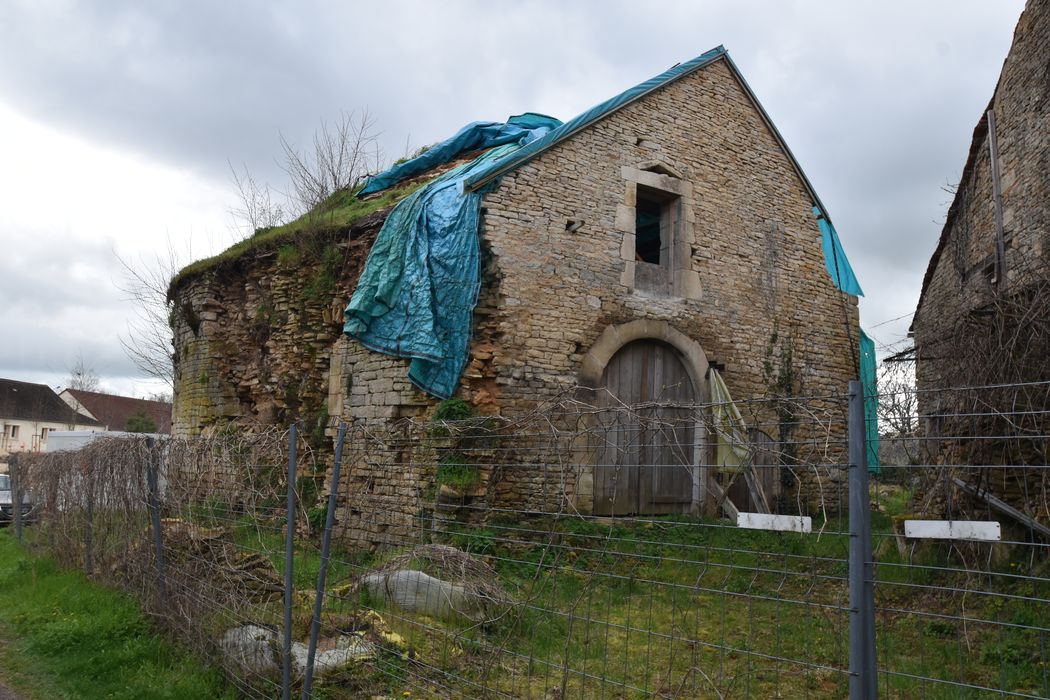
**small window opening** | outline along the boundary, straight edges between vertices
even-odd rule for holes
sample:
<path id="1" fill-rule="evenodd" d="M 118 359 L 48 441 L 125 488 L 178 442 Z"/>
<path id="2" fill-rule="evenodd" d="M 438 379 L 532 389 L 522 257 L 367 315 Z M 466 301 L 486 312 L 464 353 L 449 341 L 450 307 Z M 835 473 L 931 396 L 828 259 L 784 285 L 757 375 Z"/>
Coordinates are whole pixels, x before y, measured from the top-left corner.
<path id="1" fill-rule="evenodd" d="M 661 222 L 665 205 L 657 199 L 644 195 L 639 191 L 636 207 L 635 238 L 636 260 L 654 264 L 662 264 L 662 249 Z"/>

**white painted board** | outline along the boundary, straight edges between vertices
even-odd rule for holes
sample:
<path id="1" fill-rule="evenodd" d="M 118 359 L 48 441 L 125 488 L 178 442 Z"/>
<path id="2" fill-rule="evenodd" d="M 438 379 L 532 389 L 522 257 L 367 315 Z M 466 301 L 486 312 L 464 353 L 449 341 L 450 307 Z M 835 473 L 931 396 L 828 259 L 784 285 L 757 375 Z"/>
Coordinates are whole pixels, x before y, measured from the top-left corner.
<path id="1" fill-rule="evenodd" d="M 803 516 L 780 515 L 746 512 L 739 512 L 737 518 L 737 526 L 743 528 L 808 533 L 812 531 L 812 521 L 810 517 Z"/>
<path id="2" fill-rule="evenodd" d="M 905 520 L 905 537 L 910 538 L 933 539 L 972 540 L 1001 541 L 1001 528 L 999 522 L 989 521 L 916 520 Z"/>

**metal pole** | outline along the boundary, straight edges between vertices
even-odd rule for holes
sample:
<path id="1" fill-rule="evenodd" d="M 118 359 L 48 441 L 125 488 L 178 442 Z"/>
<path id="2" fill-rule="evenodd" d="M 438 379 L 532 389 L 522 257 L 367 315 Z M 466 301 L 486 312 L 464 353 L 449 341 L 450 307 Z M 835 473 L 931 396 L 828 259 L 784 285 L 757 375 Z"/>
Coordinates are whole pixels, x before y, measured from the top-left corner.
<path id="1" fill-rule="evenodd" d="M 849 700 L 874 700 L 877 696 L 877 680 L 873 588 L 873 573 L 870 522 L 870 502 L 866 453 L 866 440 L 863 387 L 859 380 L 849 382 L 849 415 L 848 419 L 849 457 L 849 523 L 850 527 L 849 568 L 850 631 L 849 660 L 850 682 Z"/>
<path id="2" fill-rule="evenodd" d="M 148 502 L 155 553 L 155 564 L 162 601 L 167 601 L 166 576 L 166 569 L 164 553 L 162 527 L 160 515 L 159 496 L 159 456 L 154 438 L 147 438 L 147 474 Z"/>
<path id="3" fill-rule="evenodd" d="M 293 423 L 289 432 L 289 449 L 287 499 L 287 512 L 285 566 L 284 615 L 283 663 L 282 674 L 282 700 L 290 700 L 291 686 L 291 655 L 293 584 L 294 539 L 295 519 L 295 494 L 297 451 L 297 426 Z"/>
<path id="4" fill-rule="evenodd" d="M 10 464 L 11 486 L 13 515 L 13 522 L 17 541 L 22 543 L 23 539 L 22 505 L 23 501 L 21 490 L 21 470 L 19 458 L 16 454 L 11 460 Z"/>
<path id="5" fill-rule="evenodd" d="M 1001 290 L 1006 288 L 1005 239 L 1002 194 L 999 164 L 996 125 L 994 107 L 986 111 L 990 162 L 993 191 L 994 217 L 996 229 L 995 256 L 995 266 L 996 284 Z"/>
<path id="6" fill-rule="evenodd" d="M 307 662 L 302 695 L 302 700 L 307 700 L 311 697 L 314 666 L 322 612 L 324 592 L 330 552 L 331 535 L 337 501 L 341 464 L 346 431 L 346 423 L 340 423 L 335 448 L 335 453 L 322 542 L 320 565 L 317 582 L 314 608 L 310 631 Z"/>

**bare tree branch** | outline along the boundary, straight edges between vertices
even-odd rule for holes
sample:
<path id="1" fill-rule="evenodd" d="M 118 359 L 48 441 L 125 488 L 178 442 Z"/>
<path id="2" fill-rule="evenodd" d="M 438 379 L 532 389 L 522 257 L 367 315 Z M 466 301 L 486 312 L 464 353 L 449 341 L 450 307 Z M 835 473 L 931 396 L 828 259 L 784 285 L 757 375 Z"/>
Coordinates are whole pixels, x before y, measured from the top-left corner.
<path id="1" fill-rule="evenodd" d="M 360 113 L 342 112 L 337 120 L 331 124 L 323 120 L 314 135 L 312 152 L 298 150 L 281 134 L 280 140 L 284 156 L 282 167 L 289 176 L 291 188 L 290 196 L 301 213 L 319 206 L 336 191 L 354 187 L 370 172 L 378 168 L 382 159 L 378 146 L 378 134 L 375 130 L 376 120 L 365 108 Z"/>
<path id="2" fill-rule="evenodd" d="M 125 298 L 135 304 L 135 314 L 128 322 L 127 333 L 121 335 L 120 342 L 126 354 L 140 371 L 149 376 L 165 381 L 169 387 L 173 387 L 173 345 L 170 318 L 173 308 L 167 296 L 169 283 L 174 275 L 184 264 L 169 240 L 167 251 L 155 255 L 152 260 L 141 258 L 137 263 L 116 255 L 124 274 L 117 286 L 125 294 Z"/>

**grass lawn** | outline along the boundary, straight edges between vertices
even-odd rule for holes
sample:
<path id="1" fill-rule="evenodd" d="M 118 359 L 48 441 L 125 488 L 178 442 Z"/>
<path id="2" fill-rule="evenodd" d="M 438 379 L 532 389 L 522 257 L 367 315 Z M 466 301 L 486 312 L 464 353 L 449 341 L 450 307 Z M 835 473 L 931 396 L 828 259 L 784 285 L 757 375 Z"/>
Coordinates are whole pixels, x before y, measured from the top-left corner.
<path id="1" fill-rule="evenodd" d="M 4 682 L 28 699 L 45 698 L 183 699 L 235 698 L 219 672 L 207 669 L 199 660 L 156 631 L 135 602 L 124 594 L 96 585 L 79 572 L 63 570 L 50 560 L 28 555 L 8 530 L 0 532 L 0 663 Z"/>

